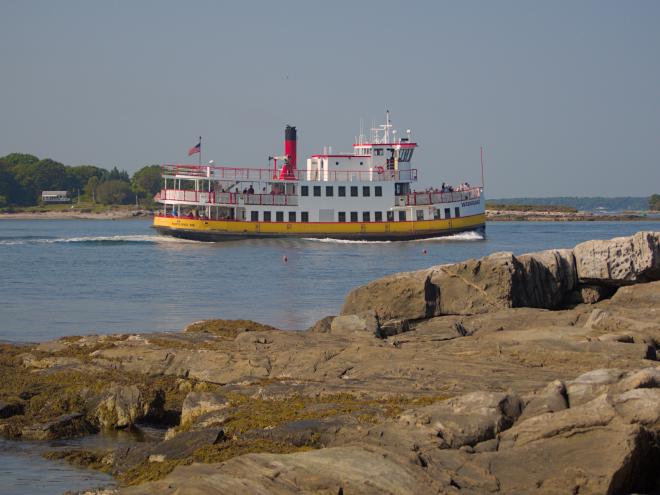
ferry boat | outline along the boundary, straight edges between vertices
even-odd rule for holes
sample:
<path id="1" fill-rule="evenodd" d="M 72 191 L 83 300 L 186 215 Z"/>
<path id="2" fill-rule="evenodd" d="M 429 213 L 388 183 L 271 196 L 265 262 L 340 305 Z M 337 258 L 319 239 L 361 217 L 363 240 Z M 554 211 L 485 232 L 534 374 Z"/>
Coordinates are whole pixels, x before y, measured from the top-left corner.
<path id="1" fill-rule="evenodd" d="M 253 238 L 323 238 L 353 240 L 408 240 L 438 237 L 466 231 L 485 231 L 485 202 L 483 186 L 473 187 L 469 186 L 433 188 L 420 192 L 413 190 L 419 174 L 411 165 L 413 154 L 418 145 L 407 130 L 405 137 L 398 137 L 390 122 L 388 111 L 385 124 L 372 129 L 368 140 L 362 133 L 356 140 L 352 153 L 332 155 L 331 151 L 309 156 L 304 169 L 297 166 L 297 133 L 295 127 L 287 126 L 285 132 L 284 155 L 269 157 L 269 168 L 239 168 L 198 164 L 166 164 L 162 166 L 163 188 L 154 198 L 163 206 L 154 218 L 153 227 L 162 234 L 181 238 L 204 241 L 219 241 Z"/>

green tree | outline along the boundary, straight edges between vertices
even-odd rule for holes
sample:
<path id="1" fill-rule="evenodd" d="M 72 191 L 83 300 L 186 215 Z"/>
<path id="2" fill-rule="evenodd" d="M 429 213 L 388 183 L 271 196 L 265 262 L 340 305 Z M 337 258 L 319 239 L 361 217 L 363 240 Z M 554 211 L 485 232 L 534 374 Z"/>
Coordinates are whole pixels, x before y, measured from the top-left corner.
<path id="1" fill-rule="evenodd" d="M 27 199 L 31 204 L 35 204 L 40 196 L 42 191 L 47 190 L 67 190 L 66 175 L 66 167 L 62 164 L 51 159 L 44 159 L 34 163 L 16 165 L 13 169 L 16 179 L 20 186 L 25 189 Z"/>
<path id="2" fill-rule="evenodd" d="M 128 172 L 124 171 L 126 170 L 119 171 L 117 167 L 116 166 L 110 171 L 108 179 L 111 180 L 118 180 L 128 182 L 130 182 L 130 178 Z"/>
<path id="3" fill-rule="evenodd" d="M 649 199 L 649 209 L 653 211 L 660 211 L 660 194 L 653 194 Z"/>
<path id="4" fill-rule="evenodd" d="M 98 176 L 92 175 L 88 180 L 85 186 L 84 191 L 87 196 L 91 198 L 93 202 L 96 202 L 96 191 L 100 182 Z"/>
<path id="5" fill-rule="evenodd" d="M 75 166 L 66 167 L 66 175 L 67 189 L 71 191 L 79 190 L 83 190 L 91 177 L 96 177 L 99 181 L 99 182 L 109 177 L 110 172 L 102 168 L 91 165 L 81 165 Z"/>
<path id="6" fill-rule="evenodd" d="M 24 192 L 23 190 L 16 180 L 10 166 L 0 160 L 0 207 L 15 204 L 21 204 L 23 201 Z"/>
<path id="7" fill-rule="evenodd" d="M 126 204 L 131 201 L 133 194 L 129 183 L 121 180 L 109 180 L 99 184 L 96 190 L 96 200 L 104 204 Z"/>
<path id="8" fill-rule="evenodd" d="M 0 162 L 1 161 L 8 165 L 12 167 L 18 165 L 31 165 L 37 163 L 39 160 L 39 158 L 35 156 L 30 154 L 18 153 L 12 153 L 4 157 L 0 158 Z"/>
<path id="9" fill-rule="evenodd" d="M 148 165 L 135 172 L 131 182 L 133 190 L 141 197 L 150 199 L 158 192 L 162 189 L 162 184 L 161 169 L 160 165 Z"/>

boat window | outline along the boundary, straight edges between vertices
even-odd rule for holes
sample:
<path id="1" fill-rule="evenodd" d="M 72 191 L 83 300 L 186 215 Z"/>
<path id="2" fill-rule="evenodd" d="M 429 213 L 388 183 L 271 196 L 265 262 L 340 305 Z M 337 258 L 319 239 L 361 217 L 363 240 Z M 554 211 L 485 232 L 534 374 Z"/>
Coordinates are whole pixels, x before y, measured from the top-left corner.
<path id="1" fill-rule="evenodd" d="M 455 216 L 456 218 L 460 217 L 460 207 L 455 207 L 454 212 L 455 212 Z"/>
<path id="2" fill-rule="evenodd" d="M 269 211 L 264 211 L 263 214 L 263 221 L 266 222 L 270 222 L 271 220 L 271 212 Z"/>
<path id="3" fill-rule="evenodd" d="M 363 222 L 370 222 L 370 212 L 366 211 L 364 211 L 362 216 L 363 218 Z"/>
<path id="4" fill-rule="evenodd" d="M 351 222 L 357 222 L 358 220 L 358 212 L 351 212 L 350 215 Z"/>
<path id="5" fill-rule="evenodd" d="M 363 160 L 362 162 L 361 160 L 360 165 L 363 166 L 364 164 Z"/>
<path id="6" fill-rule="evenodd" d="M 346 187 L 344 186 L 338 186 L 338 196 L 341 197 L 345 197 L 346 195 Z"/>
<path id="7" fill-rule="evenodd" d="M 404 210 L 400 210 L 399 213 L 398 217 L 399 221 L 406 221 L 406 212 Z"/>
<path id="8" fill-rule="evenodd" d="M 284 220 L 284 212 L 280 211 L 279 211 L 277 212 L 276 213 L 276 222 L 283 222 Z"/>
<path id="9" fill-rule="evenodd" d="M 339 162 L 337 161 L 335 163 L 337 167 L 339 164 Z"/>
<path id="10" fill-rule="evenodd" d="M 383 218 L 382 213 L 381 211 L 376 211 L 375 214 L 375 221 L 377 222 L 381 222 Z"/>
<path id="11" fill-rule="evenodd" d="M 304 185 L 300 187 L 301 191 L 301 196 L 308 196 L 309 190 L 309 186 Z"/>
<path id="12" fill-rule="evenodd" d="M 313 186 L 313 193 L 314 197 L 320 197 L 321 195 L 321 186 Z"/>
<path id="13" fill-rule="evenodd" d="M 441 219 L 441 213 L 440 209 L 434 209 L 434 219 Z"/>
<path id="14" fill-rule="evenodd" d="M 370 195 L 370 187 L 368 186 L 363 186 L 363 197 L 369 197 Z"/>
<path id="15" fill-rule="evenodd" d="M 451 217 L 451 212 L 450 208 L 446 208 L 444 209 L 445 215 L 445 219 L 450 219 Z"/>
<path id="16" fill-rule="evenodd" d="M 382 156 L 384 151 L 383 149 L 375 148 L 374 151 L 376 156 Z"/>
<path id="17" fill-rule="evenodd" d="M 292 211 L 288 213 L 288 221 L 291 222 L 296 222 L 296 212 L 294 211 Z"/>
<path id="18" fill-rule="evenodd" d="M 419 209 L 417 210 L 416 211 L 416 219 L 419 221 L 424 220 L 424 211 L 420 209 Z"/>
<path id="19" fill-rule="evenodd" d="M 251 221 L 253 222 L 257 222 L 258 220 L 258 211 L 251 211 Z"/>
<path id="20" fill-rule="evenodd" d="M 392 211 L 388 211 L 387 214 L 387 221 L 391 222 L 394 221 L 394 212 Z"/>
<path id="21" fill-rule="evenodd" d="M 350 189 L 350 193 L 351 197 L 357 197 L 358 195 L 358 187 L 356 186 L 351 186 Z"/>
<path id="22" fill-rule="evenodd" d="M 338 212 L 338 222 L 346 222 L 346 213 L 344 212 Z"/>
<path id="23" fill-rule="evenodd" d="M 378 197 L 382 197 L 382 186 L 375 186 L 375 196 Z"/>
<path id="24" fill-rule="evenodd" d="M 334 190 L 333 186 L 326 186 L 326 194 L 325 192 L 326 197 L 332 197 L 334 194 Z"/>
<path id="25" fill-rule="evenodd" d="M 411 148 L 404 148 L 399 150 L 399 162 L 410 162 L 414 150 Z"/>

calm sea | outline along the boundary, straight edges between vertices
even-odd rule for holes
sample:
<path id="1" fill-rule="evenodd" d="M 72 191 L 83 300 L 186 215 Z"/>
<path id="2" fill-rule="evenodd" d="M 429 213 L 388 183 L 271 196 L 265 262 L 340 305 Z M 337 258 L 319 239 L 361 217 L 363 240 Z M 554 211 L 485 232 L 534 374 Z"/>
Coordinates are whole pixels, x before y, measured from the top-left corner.
<path id="1" fill-rule="evenodd" d="M 520 253 L 555 247 L 570 247 L 584 240 L 627 235 L 640 230 L 660 230 L 659 222 L 489 223 L 485 237 L 472 233 L 437 240 L 387 243 L 310 240 L 267 240 L 239 241 L 213 244 L 178 240 L 157 235 L 146 220 L 101 221 L 95 220 L 1 220 L 0 225 L 0 340 L 19 341 L 39 341 L 66 335 L 100 333 L 176 331 L 193 321 L 209 318 L 247 318 L 287 329 L 306 329 L 321 317 L 338 313 L 345 296 L 351 288 L 389 273 L 417 269 L 505 250 Z"/>
<path id="2" fill-rule="evenodd" d="M 470 233 L 436 240 L 388 243 L 343 242 L 316 240 L 260 240 L 211 244 L 174 240 L 156 235 L 145 220 L 106 221 L 62 220 L 0 220 L 0 341 L 40 341 L 66 335 L 97 333 L 176 331 L 193 321 L 208 318 L 248 318 L 286 329 L 306 329 L 324 315 L 337 314 L 349 289 L 386 274 L 466 259 L 504 250 L 520 253 L 558 247 L 570 247 L 582 241 L 628 235 L 640 230 L 660 230 L 660 222 L 489 223 L 485 237 Z M 38 455 L 44 445 L 0 441 L 0 494 L 51 494 L 109 483 L 107 475 L 76 469 L 62 463 L 43 461 Z"/>

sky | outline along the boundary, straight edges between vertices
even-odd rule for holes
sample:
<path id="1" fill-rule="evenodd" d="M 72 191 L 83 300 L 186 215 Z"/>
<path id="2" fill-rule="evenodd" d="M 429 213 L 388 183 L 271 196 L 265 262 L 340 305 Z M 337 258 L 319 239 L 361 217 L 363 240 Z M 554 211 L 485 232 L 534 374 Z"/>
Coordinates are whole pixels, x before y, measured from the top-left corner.
<path id="1" fill-rule="evenodd" d="M 331 145 L 333 152 L 350 151 L 362 119 L 367 127 L 382 122 L 387 108 L 400 132 L 409 129 L 420 146 L 412 160 L 420 175 L 418 189 L 444 182 L 480 184 L 480 146 L 485 148 L 486 195 L 490 197 L 552 196 L 645 196 L 660 192 L 660 1 L 646 1 L 386 1 L 181 1 L 0 0 L 0 156 L 13 152 L 30 153 L 70 165 L 89 164 L 132 171 L 152 163 L 188 163 L 187 150 L 202 136 L 203 160 L 229 166 L 268 167 L 267 156 L 283 153 L 284 126 L 296 125 L 299 133 L 298 161 Z"/>

